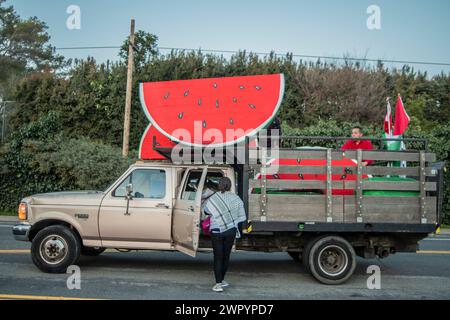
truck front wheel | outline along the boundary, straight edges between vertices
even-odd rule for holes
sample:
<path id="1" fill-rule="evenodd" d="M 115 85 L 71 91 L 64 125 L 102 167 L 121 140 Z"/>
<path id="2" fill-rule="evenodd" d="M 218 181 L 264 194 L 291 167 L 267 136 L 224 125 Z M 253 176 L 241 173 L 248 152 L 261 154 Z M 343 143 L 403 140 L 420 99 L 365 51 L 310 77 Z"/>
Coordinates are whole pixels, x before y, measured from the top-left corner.
<path id="1" fill-rule="evenodd" d="M 350 243 L 342 237 L 334 236 L 327 236 L 318 239 L 313 243 L 311 245 L 307 257 L 305 256 L 307 268 L 317 280 L 325 284 L 335 285 L 343 283 L 351 277 L 356 267 L 356 255 L 354 250 Z"/>
<path id="2" fill-rule="evenodd" d="M 53 225 L 43 229 L 37 233 L 32 242 L 31 251 L 32 261 L 41 271 L 49 273 L 65 273 L 68 267 L 76 263 L 80 255 L 81 247 L 80 241 L 76 234 L 70 228 L 60 225 Z"/>

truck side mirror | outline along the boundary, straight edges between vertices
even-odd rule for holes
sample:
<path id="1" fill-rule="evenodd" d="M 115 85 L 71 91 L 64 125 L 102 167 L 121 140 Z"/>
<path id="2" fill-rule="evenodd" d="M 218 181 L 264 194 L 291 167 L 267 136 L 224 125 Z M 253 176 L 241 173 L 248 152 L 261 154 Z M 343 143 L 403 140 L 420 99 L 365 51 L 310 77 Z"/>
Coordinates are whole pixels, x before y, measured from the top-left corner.
<path id="1" fill-rule="evenodd" d="M 126 186 L 126 197 L 127 203 L 125 215 L 130 215 L 129 210 L 129 203 L 131 199 L 132 201 L 132 196 L 133 188 L 131 183 Z"/>
<path id="2" fill-rule="evenodd" d="M 133 191 L 133 187 L 132 184 L 128 184 L 126 187 L 126 192 L 127 198 L 131 198 L 132 196 Z"/>

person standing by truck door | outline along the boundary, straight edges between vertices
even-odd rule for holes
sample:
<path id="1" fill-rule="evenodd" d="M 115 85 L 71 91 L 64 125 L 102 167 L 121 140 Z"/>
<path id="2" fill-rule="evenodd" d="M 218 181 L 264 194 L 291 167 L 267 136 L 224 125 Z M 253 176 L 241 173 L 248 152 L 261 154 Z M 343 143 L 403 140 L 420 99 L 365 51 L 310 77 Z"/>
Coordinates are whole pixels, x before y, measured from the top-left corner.
<path id="1" fill-rule="evenodd" d="M 224 280 L 228 267 L 231 252 L 235 239 L 240 238 L 239 223 L 246 221 L 246 215 L 243 202 L 235 193 L 230 192 L 232 184 L 231 180 L 226 177 L 222 177 L 219 181 L 218 188 L 218 192 L 212 195 L 205 203 L 205 212 L 211 215 L 211 237 L 214 256 L 214 272 L 216 283 L 213 287 L 213 291 L 218 292 L 224 291 L 222 288 L 230 285 Z"/>

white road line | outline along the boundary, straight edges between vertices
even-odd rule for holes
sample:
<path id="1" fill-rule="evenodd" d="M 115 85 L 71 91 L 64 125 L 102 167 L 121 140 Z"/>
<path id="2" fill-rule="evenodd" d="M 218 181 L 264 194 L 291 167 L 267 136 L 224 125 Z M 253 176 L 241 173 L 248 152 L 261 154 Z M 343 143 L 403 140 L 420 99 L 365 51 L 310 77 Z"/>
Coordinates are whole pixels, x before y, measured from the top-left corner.
<path id="1" fill-rule="evenodd" d="M 4 294 L 0 294 L 0 299 L 29 300 L 98 300 L 100 299 L 84 298 L 71 297 L 55 296 L 45 296 L 25 295 L 20 295 Z"/>

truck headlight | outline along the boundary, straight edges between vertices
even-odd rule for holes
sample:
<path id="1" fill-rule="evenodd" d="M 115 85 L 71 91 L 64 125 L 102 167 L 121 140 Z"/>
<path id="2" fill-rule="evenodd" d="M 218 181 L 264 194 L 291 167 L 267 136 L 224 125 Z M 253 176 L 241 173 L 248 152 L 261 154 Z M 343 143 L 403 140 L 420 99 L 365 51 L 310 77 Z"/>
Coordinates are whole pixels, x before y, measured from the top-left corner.
<path id="1" fill-rule="evenodd" d="M 27 204 L 23 202 L 21 203 L 20 204 L 18 210 L 18 216 L 19 220 L 27 220 Z"/>

